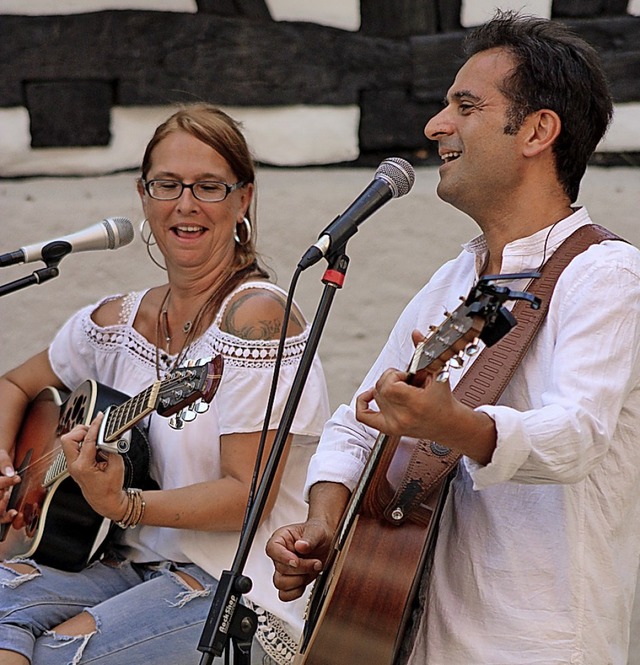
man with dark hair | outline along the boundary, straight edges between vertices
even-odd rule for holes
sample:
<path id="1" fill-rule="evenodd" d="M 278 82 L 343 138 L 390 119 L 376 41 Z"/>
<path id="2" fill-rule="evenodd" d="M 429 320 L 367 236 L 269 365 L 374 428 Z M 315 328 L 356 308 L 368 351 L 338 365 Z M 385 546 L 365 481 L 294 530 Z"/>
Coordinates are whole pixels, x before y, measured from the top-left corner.
<path id="1" fill-rule="evenodd" d="M 467 41 L 468 57 L 447 94 L 445 108 L 426 124 L 425 135 L 438 143 L 442 161 L 437 195 L 475 220 L 483 234 L 466 244 L 460 255 L 440 268 L 402 313 L 382 351 L 351 404 L 339 407 L 327 425 L 308 472 L 309 511 L 307 522 L 280 528 L 266 546 L 276 568 L 274 581 L 283 599 L 297 598 L 321 570 L 339 522 L 378 432 L 435 442 L 462 455 L 448 491 L 426 588 L 426 603 L 409 662 L 427 665 L 546 665 L 572 663 L 587 665 L 625 665 L 640 549 L 640 444 L 640 251 L 616 239 L 591 245 L 569 263 L 557 280 L 547 316 L 497 404 L 471 408 L 451 392 L 461 373 L 442 383 L 430 376 L 413 386 L 404 370 L 423 334 L 442 320 L 442 311 L 453 311 L 481 276 L 537 271 L 575 231 L 592 223 L 585 209 L 574 205 L 588 160 L 609 125 L 613 106 L 595 50 L 557 22 L 500 12 L 492 21 L 471 32 Z M 517 291 L 527 287 L 526 279 L 499 282 Z"/>

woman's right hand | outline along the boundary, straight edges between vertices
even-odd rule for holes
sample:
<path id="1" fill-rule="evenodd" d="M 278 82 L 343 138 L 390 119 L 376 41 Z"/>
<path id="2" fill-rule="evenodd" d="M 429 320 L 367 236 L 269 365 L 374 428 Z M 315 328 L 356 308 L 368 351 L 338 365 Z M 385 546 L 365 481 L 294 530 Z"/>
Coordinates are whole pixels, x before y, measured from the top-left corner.
<path id="1" fill-rule="evenodd" d="M 7 511 L 7 507 L 11 493 L 11 488 L 20 482 L 20 478 L 15 472 L 13 465 L 13 461 L 8 453 L 4 449 L 0 449 L 0 524 L 11 522 L 17 514 L 17 511 L 13 509 Z"/>

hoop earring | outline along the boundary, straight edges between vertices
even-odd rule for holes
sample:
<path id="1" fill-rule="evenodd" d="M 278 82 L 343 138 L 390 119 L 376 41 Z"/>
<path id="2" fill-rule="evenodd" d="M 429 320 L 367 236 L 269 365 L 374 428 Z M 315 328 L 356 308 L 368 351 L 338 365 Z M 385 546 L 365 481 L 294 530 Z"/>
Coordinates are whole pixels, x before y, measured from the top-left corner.
<path id="1" fill-rule="evenodd" d="M 241 246 L 247 245 L 250 241 L 252 236 L 252 228 L 250 220 L 244 215 L 242 222 L 236 224 L 236 228 L 234 232 L 234 239 L 237 244 Z M 238 231 L 238 229 L 242 223 L 244 230 L 245 239 L 241 241 Z"/>
<path id="2" fill-rule="evenodd" d="M 147 235 L 145 239 L 145 227 L 148 223 L 148 218 L 144 218 L 140 224 L 140 234 L 143 241 L 148 248 L 152 246 L 157 244 L 149 223 L 149 230 Z M 151 240 L 153 237 L 153 243 Z"/>
<path id="3" fill-rule="evenodd" d="M 145 245 L 147 253 L 149 257 L 154 264 L 161 269 L 165 271 L 167 270 L 166 266 L 162 265 L 151 253 L 151 247 L 157 245 L 157 241 L 154 237 L 149 224 L 149 231 L 146 237 L 144 231 L 145 224 L 149 221 L 145 218 L 140 225 L 140 233 L 142 240 Z"/>

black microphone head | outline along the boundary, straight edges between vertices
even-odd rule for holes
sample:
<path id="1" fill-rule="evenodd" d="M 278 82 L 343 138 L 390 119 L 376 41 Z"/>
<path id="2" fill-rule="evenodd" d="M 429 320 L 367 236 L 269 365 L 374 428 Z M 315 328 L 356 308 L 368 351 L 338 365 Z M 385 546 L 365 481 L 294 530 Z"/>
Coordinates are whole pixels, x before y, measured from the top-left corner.
<path id="1" fill-rule="evenodd" d="M 115 249 L 129 244 L 134 239 L 134 228 L 132 223 L 129 219 L 122 217 L 114 217 L 106 219 L 102 222 L 106 230 L 108 237 L 108 249 Z"/>
<path id="2" fill-rule="evenodd" d="M 375 177 L 384 179 L 390 186 L 392 190 L 394 198 L 403 196 L 409 192 L 413 186 L 415 181 L 415 171 L 411 164 L 407 161 L 398 157 L 391 157 L 383 160 L 377 169 Z"/>

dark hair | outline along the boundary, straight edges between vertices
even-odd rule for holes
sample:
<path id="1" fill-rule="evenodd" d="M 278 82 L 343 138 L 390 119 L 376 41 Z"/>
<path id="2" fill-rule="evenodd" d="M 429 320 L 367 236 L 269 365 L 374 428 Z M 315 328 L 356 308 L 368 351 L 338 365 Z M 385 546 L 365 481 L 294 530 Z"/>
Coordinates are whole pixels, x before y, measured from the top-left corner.
<path id="1" fill-rule="evenodd" d="M 221 109 L 206 103 L 196 103 L 182 107 L 157 128 L 144 153 L 141 169 L 144 180 L 151 166 L 153 151 L 158 144 L 171 133 L 183 130 L 217 151 L 228 163 L 238 180 L 247 183 L 255 183 L 255 165 L 246 141 L 238 123 Z M 234 273 L 220 293 L 220 297 L 215 299 L 217 304 L 241 282 L 248 276 L 269 277 L 267 270 L 261 265 L 256 248 L 256 227 L 255 216 L 248 210 L 247 215 L 252 227 L 251 237 L 243 244 L 237 243 L 235 249 L 236 264 Z"/>
<path id="2" fill-rule="evenodd" d="M 498 11 L 492 20 L 470 31 L 465 38 L 465 53 L 468 57 L 491 48 L 506 48 L 515 60 L 515 69 L 503 82 L 502 93 L 511 101 L 506 132 L 515 134 L 528 114 L 543 109 L 555 110 L 561 121 L 561 131 L 553 147 L 558 178 L 572 203 L 577 199 L 581 180 L 585 172 L 588 161 L 605 133 L 613 115 L 613 105 L 606 78 L 595 49 L 561 23 L 541 18 Z"/>

